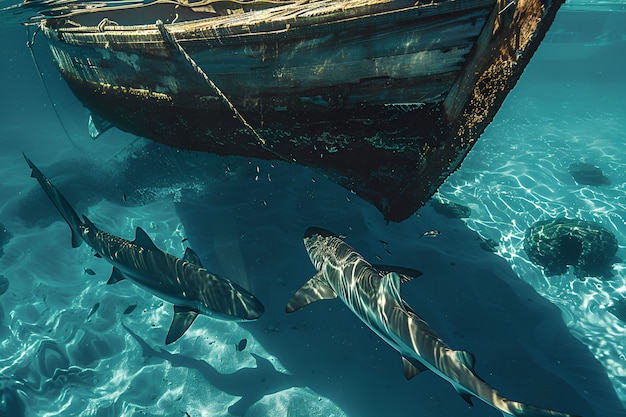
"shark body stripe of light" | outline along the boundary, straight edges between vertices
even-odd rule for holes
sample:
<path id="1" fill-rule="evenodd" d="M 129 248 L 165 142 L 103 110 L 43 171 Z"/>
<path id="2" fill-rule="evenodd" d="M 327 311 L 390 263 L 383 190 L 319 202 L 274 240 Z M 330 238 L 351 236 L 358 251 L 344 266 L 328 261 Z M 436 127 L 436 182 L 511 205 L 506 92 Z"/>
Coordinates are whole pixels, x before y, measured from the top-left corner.
<path id="1" fill-rule="evenodd" d="M 309 228 L 304 234 L 304 244 L 310 258 L 318 273 L 300 288 L 287 303 L 286 312 L 292 312 L 320 299 L 340 298 L 352 312 L 382 339 L 401 354 L 405 376 L 409 379 L 423 371 L 430 370 L 450 383 L 466 402 L 471 403 L 471 397 L 478 398 L 502 412 L 503 416 L 549 417 L 576 417 L 575 415 L 542 408 L 506 399 L 474 372 L 474 357 L 471 353 L 453 349 L 440 338 L 420 316 L 400 297 L 400 282 L 412 279 L 406 276 L 407 268 L 385 266 L 385 273 L 380 271 L 340 238 L 329 231 L 319 228 Z M 418 270 L 412 276 L 421 275 Z"/>
<path id="2" fill-rule="evenodd" d="M 253 294 L 231 281 L 215 274 L 202 267 L 199 257 L 188 247 L 183 258 L 179 258 L 159 249 L 143 229 L 137 226 L 135 239 L 131 241 L 98 229 L 85 215 L 82 220 L 63 196 L 30 160 L 24 156 L 32 171 L 31 176 L 37 180 L 47 195 L 68 224 L 72 232 L 72 246 L 77 247 L 84 241 L 95 251 L 96 255 L 110 263 L 114 268 L 107 283 L 112 284 L 127 279 L 151 293 L 174 305 L 174 317 L 166 338 L 166 344 L 172 343 L 182 336 L 200 313 L 225 320 L 244 321 L 258 319 L 264 312 L 264 306 Z"/>

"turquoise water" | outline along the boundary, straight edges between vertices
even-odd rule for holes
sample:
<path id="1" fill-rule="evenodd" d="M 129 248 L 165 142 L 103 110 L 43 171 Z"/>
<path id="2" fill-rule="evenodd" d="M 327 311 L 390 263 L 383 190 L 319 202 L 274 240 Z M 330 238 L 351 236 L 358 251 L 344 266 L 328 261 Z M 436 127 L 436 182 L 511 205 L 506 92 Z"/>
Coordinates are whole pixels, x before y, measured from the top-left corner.
<path id="1" fill-rule="evenodd" d="M 3 48 L 0 142 L 0 221 L 10 235 L 0 258 L 0 274 L 7 278 L 8 288 L 0 297 L 0 411 L 11 416 L 231 416 L 382 416 L 500 416 L 497 411 L 478 401 L 470 408 L 444 380 L 425 373 L 407 382 L 402 374 L 400 358 L 336 300 L 319 302 L 289 316 L 283 310 L 291 295 L 315 272 L 302 245 L 302 234 L 308 226 L 321 226 L 340 234 L 368 260 L 420 269 L 424 276 L 402 286 L 402 297 L 454 348 L 475 353 L 477 373 L 509 398 L 586 416 L 626 415 L 625 323 L 606 308 L 626 296 L 624 265 L 616 262 L 612 279 L 578 279 L 571 273 L 549 277 L 529 261 L 522 248 L 525 230 L 536 221 L 563 216 L 597 222 L 618 236 L 618 257 L 625 259 L 626 80 L 625 43 L 597 43 L 576 48 L 580 55 L 554 59 L 555 44 L 544 43 L 498 114 L 460 168 L 443 185 L 435 198 L 469 206 L 472 215 L 463 221 L 439 215 L 430 203 L 404 223 L 387 225 L 375 209 L 311 170 L 285 164 L 176 151 L 112 130 L 94 142 L 86 136 L 87 115 L 58 78 L 54 65 L 46 60 L 45 43 L 39 38 L 36 54 L 55 107 L 54 112 L 25 46 L 25 29 L 3 27 L 2 38 L 14 40 L 15 48 Z M 180 257 L 187 246 L 194 248 L 207 268 L 249 287 L 266 305 L 266 315 L 257 322 L 239 324 L 200 316 L 181 340 L 168 347 L 163 343 L 173 314 L 171 305 L 126 282 L 106 286 L 111 267 L 85 246 L 72 250 L 69 231 L 30 175 L 21 153 L 29 155 L 76 208 L 103 229 L 132 241 L 137 225 L 145 229 L 158 247 Z M 567 170 L 574 161 L 597 164 L 610 179 L 612 185 L 595 187 L 577 185 Z M 494 241 L 496 254 L 482 249 L 480 237 Z M 556 19 L 554 33 L 568 26 Z M 421 237 L 431 229 L 441 232 L 434 237 Z"/>
<path id="2" fill-rule="evenodd" d="M 470 206 L 474 212 L 466 224 L 483 236 L 499 242 L 498 254 L 507 260 L 518 275 L 533 286 L 538 292 L 560 308 L 569 328 L 605 366 L 620 395 L 624 398 L 626 369 L 624 345 L 625 323 L 609 312 L 606 307 L 625 298 L 626 288 L 623 277 L 623 264 L 615 265 L 616 274 L 612 279 L 590 278 L 580 282 L 571 272 L 563 276 L 547 277 L 529 261 L 522 248 L 525 232 L 534 222 L 558 217 L 581 219 L 598 223 L 618 236 L 621 251 L 626 230 L 626 200 L 624 196 L 626 157 L 624 150 L 626 114 L 625 85 L 623 77 L 602 74 L 609 68 L 601 63 L 589 64 L 584 78 L 580 68 L 575 68 L 573 77 L 567 73 L 570 66 L 549 62 L 547 51 L 539 50 L 538 65 L 530 67 L 498 116 L 458 171 L 441 187 L 440 196 Z M 576 162 L 588 162 L 600 167 L 611 180 L 610 186 L 579 186 L 568 172 L 569 165 Z M 542 76 L 549 64 L 566 73 L 561 80 Z M 619 60 L 612 63 L 623 68 Z"/>

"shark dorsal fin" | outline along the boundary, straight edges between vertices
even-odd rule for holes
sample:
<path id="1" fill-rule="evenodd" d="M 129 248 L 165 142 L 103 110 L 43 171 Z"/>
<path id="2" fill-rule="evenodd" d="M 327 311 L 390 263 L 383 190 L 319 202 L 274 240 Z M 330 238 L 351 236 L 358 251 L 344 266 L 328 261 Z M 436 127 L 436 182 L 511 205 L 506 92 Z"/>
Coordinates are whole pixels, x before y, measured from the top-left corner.
<path id="1" fill-rule="evenodd" d="M 120 281 L 125 279 L 125 278 L 122 273 L 118 268 L 114 267 L 113 268 L 110 278 L 107 282 L 108 285 L 114 284 Z"/>
<path id="2" fill-rule="evenodd" d="M 400 285 L 401 279 L 399 275 L 395 272 L 390 272 L 381 278 L 380 290 L 389 296 L 395 298 L 400 298 Z"/>
<path id="3" fill-rule="evenodd" d="M 166 338 L 166 344 L 170 344 L 174 342 L 180 338 L 187 330 L 191 325 L 198 315 L 200 313 L 196 310 L 192 309 L 178 306 L 174 306 L 174 310 L 175 314 Z"/>
<path id="4" fill-rule="evenodd" d="M 459 362 L 463 363 L 467 368 L 473 372 L 474 372 L 475 360 L 475 356 L 471 353 L 466 351 L 456 350 L 455 354 Z"/>
<path id="5" fill-rule="evenodd" d="M 373 267 L 378 270 L 381 277 L 386 275 L 391 272 L 396 272 L 400 277 L 401 285 L 412 280 L 424 274 L 420 271 L 412 268 L 402 267 L 392 265 L 380 264 L 372 264 Z"/>
<path id="6" fill-rule="evenodd" d="M 183 260 L 188 261 L 188 262 L 197 266 L 202 267 L 202 265 L 199 257 L 191 248 L 187 247 L 185 253 L 183 257 Z"/>
<path id="7" fill-rule="evenodd" d="M 83 216 L 82 214 L 84 224 L 88 227 L 91 228 L 98 230 L 98 229 L 95 225 L 87 216 L 83 214 Z"/>
<path id="8" fill-rule="evenodd" d="M 428 369 L 427 367 L 420 363 L 416 365 L 408 360 L 406 357 L 402 356 L 403 368 L 404 374 L 407 380 L 409 380 L 420 373 Z"/>
<path id="9" fill-rule="evenodd" d="M 133 243 L 146 249 L 159 251 L 159 250 L 145 231 L 140 227 L 136 227 L 136 235 Z"/>
<path id="10" fill-rule="evenodd" d="M 313 302 L 324 299 L 333 299 L 338 296 L 323 276 L 323 273 L 320 271 L 309 280 L 299 289 L 296 292 L 289 301 L 286 307 L 286 312 L 290 313 L 299 309 Z"/>

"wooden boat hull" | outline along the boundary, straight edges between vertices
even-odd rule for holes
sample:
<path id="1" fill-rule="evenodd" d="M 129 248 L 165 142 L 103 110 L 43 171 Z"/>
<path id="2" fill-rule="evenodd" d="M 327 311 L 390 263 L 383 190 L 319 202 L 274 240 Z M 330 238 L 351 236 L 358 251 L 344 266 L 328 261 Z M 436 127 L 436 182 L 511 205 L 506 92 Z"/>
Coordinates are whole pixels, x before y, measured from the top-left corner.
<path id="1" fill-rule="evenodd" d="M 40 22 L 61 73 L 77 97 L 96 115 L 120 129 L 180 148 L 268 159 L 279 159 L 314 167 L 336 182 L 374 204 L 390 221 L 402 221 L 422 206 L 460 163 L 492 118 L 522 72 L 551 23 L 561 0 L 519 0 L 513 3 L 490 0 L 443 1 L 426 5 L 405 1 L 325 0 L 309 2 L 207 2 L 208 7 L 192 9 L 164 1 L 140 8 L 70 13 Z M 245 8 L 254 3 L 259 10 L 219 9 L 226 7 Z"/>

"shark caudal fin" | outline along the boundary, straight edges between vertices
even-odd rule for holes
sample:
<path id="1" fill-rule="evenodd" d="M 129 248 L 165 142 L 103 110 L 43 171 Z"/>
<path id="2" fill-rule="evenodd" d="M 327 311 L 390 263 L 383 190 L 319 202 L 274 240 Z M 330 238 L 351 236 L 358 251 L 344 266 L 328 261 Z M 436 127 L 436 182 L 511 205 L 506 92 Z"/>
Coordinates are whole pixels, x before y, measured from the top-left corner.
<path id="1" fill-rule="evenodd" d="M 504 417 L 508 417 L 512 416 L 517 417 L 581 417 L 576 415 L 542 408 L 506 399 L 504 401 L 506 410 L 502 409 L 501 410 Z"/>
<path id="2" fill-rule="evenodd" d="M 76 212 L 63 196 L 52 184 L 26 155 L 23 156 L 32 170 L 31 177 L 35 178 L 57 209 L 61 214 L 70 227 L 72 234 L 72 247 L 77 247 L 81 245 L 82 239 L 79 230 L 79 226 L 83 224 Z"/>

